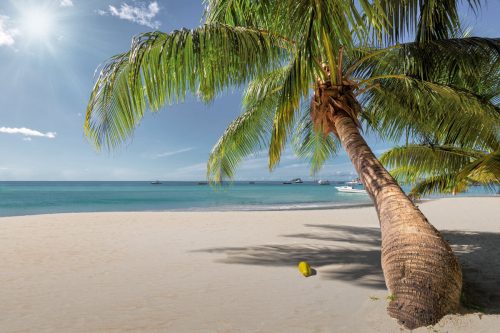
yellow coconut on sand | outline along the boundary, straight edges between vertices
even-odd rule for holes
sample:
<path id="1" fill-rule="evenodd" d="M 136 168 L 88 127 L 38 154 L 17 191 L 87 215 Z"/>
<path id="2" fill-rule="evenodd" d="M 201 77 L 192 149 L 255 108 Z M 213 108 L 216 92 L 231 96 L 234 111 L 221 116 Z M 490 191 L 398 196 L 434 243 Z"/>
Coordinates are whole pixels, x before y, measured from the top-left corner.
<path id="1" fill-rule="evenodd" d="M 299 271 L 306 277 L 308 277 L 312 275 L 312 270 L 310 266 L 307 262 L 303 261 L 299 263 L 298 266 Z"/>

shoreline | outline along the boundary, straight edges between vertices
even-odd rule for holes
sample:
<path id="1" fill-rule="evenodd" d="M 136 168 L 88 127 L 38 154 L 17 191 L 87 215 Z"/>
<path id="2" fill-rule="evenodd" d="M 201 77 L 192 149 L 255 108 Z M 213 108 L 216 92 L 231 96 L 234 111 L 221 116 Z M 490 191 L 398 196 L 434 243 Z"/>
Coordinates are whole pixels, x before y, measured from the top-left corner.
<path id="1" fill-rule="evenodd" d="M 119 214 L 134 213 L 210 213 L 214 212 L 218 213 L 231 212 L 237 213 L 238 212 L 276 212 L 299 211 L 317 211 L 344 209 L 351 209 L 369 207 L 373 207 L 374 203 L 354 203 L 352 204 L 346 204 L 332 205 L 305 207 L 275 208 L 260 208 L 256 209 L 248 208 L 237 208 L 233 207 L 226 209 L 208 209 L 210 208 L 204 209 L 200 208 L 190 209 L 164 210 L 134 210 L 126 211 L 122 210 L 112 211 L 79 211 L 67 212 L 37 213 L 21 215 L 6 215 L 4 216 L 0 215 L 0 219 L 5 218 L 21 217 L 54 215 L 75 214 L 98 214 L 115 213 Z"/>
<path id="2" fill-rule="evenodd" d="M 116 213 L 192 213 L 231 212 L 276 212 L 299 211 L 317 211 L 345 209 L 352 209 L 370 207 L 374 207 L 374 205 L 371 201 L 370 203 L 351 203 L 327 204 L 323 205 L 306 203 L 294 205 L 295 204 L 283 204 L 288 207 L 284 208 L 275 208 L 264 205 L 247 206 L 243 207 L 237 206 L 227 206 L 227 209 L 216 207 L 209 207 L 184 209 L 148 210 L 134 210 L 88 211 L 78 211 L 56 212 L 38 213 L 19 215 L 0 215 L 0 219 L 4 218 L 15 217 L 42 216 L 50 215 L 71 214 Z M 464 198 L 500 198 L 500 195 L 495 194 L 493 195 L 477 195 L 465 196 L 467 195 L 452 197 L 453 196 L 439 197 L 428 197 L 416 200 L 415 204 L 420 204 L 432 201 L 441 200 L 450 200 Z"/>
<path id="3" fill-rule="evenodd" d="M 107 332 L 287 332 L 400 332 L 399 326 L 385 312 L 387 294 L 380 266 L 380 237 L 377 217 L 374 207 L 321 210 L 275 211 L 70 213 L 5 217 L 0 218 L 0 314 L 0 331 Z M 427 201 L 418 203 L 423 212 L 450 243 L 463 267 L 465 285 L 470 304 L 482 306 L 486 314 L 448 315 L 433 328 L 441 332 L 493 332 L 500 324 L 500 251 L 499 198 L 460 197 Z M 302 260 L 309 261 L 318 274 L 309 278 L 302 277 L 295 266 Z M 421 328 L 413 332 L 429 332 L 429 328 Z"/>

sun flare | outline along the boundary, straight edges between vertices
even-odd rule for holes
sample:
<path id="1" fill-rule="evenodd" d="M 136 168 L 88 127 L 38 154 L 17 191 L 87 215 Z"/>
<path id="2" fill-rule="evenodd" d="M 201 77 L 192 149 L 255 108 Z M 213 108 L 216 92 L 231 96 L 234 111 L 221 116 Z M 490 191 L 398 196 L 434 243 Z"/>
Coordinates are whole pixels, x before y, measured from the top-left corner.
<path id="1" fill-rule="evenodd" d="M 49 11 L 43 8 L 31 8 L 24 13 L 22 19 L 22 28 L 23 32 L 27 35 L 27 37 L 33 40 L 44 41 L 48 41 L 54 32 L 54 15 Z"/>

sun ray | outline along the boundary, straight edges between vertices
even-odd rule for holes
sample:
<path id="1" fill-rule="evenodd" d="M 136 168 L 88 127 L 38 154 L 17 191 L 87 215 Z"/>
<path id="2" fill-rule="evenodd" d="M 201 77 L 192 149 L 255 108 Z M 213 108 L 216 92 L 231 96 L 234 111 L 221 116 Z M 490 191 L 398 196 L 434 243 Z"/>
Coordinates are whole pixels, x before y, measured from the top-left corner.
<path id="1" fill-rule="evenodd" d="M 47 42 L 54 37 L 55 33 L 55 15 L 45 8 L 32 7 L 26 10 L 22 15 L 21 22 L 21 30 L 22 34 L 26 36 L 30 41 L 35 42 Z"/>
<path id="2" fill-rule="evenodd" d="M 29 34 L 36 37 L 43 38 L 47 38 L 52 33 L 53 25 L 53 19 L 52 14 L 45 10 L 36 10 L 32 9 L 27 12 L 24 17 L 24 26 Z"/>

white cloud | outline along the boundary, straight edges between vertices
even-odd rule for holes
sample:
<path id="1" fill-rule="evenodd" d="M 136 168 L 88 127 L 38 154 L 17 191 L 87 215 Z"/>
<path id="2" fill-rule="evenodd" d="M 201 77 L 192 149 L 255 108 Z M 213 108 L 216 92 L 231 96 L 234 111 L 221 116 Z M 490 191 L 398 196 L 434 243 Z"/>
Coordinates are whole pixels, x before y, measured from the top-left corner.
<path id="1" fill-rule="evenodd" d="M 185 148 L 173 151 L 166 152 L 158 154 L 154 157 L 159 158 L 166 157 L 175 155 L 186 152 L 190 151 L 194 149 L 193 147 L 188 147 L 190 148 Z"/>
<path id="2" fill-rule="evenodd" d="M 8 22 L 10 17 L 6 16 L 0 15 L 0 46 L 12 46 L 15 42 L 15 41 L 14 37 L 18 35 L 19 34 L 19 30 L 15 28 L 10 28 Z"/>
<path id="3" fill-rule="evenodd" d="M 98 15 L 110 15 L 118 17 L 122 19 L 134 22 L 141 25 L 147 26 L 154 29 L 158 29 L 161 23 L 154 19 L 159 12 L 160 8 L 157 1 L 152 1 L 146 7 L 146 4 L 139 2 L 136 6 L 130 5 L 126 3 L 121 4 L 120 8 L 114 7 L 116 6 L 109 5 L 109 11 L 97 10 Z"/>
<path id="4" fill-rule="evenodd" d="M 39 131 L 26 128 L 25 127 L 19 128 L 0 127 L 0 133 L 11 134 L 20 134 L 26 137 L 45 137 L 50 139 L 54 139 L 56 137 L 56 133 L 54 132 L 49 132 L 43 133 Z"/>
<path id="5" fill-rule="evenodd" d="M 72 7 L 74 5 L 72 0 L 61 0 L 60 2 L 60 6 L 63 7 Z"/>

